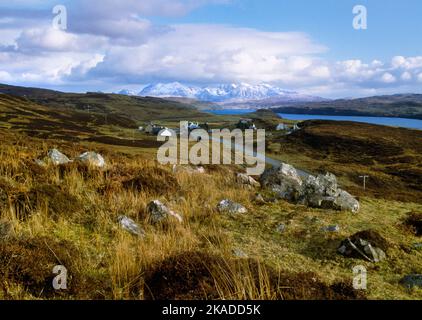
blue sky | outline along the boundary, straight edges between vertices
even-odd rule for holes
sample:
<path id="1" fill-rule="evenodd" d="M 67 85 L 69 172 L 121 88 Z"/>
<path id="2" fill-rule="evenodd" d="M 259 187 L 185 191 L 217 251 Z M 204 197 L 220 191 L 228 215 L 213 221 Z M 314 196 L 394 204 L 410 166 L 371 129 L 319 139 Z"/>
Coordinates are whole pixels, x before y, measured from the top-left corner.
<path id="1" fill-rule="evenodd" d="M 212 23 L 227 24 L 242 27 L 249 27 L 267 31 L 300 31 L 308 33 L 315 39 L 329 47 L 330 51 L 326 56 L 338 59 L 358 58 L 367 59 L 387 59 L 397 55 L 422 55 L 422 46 L 416 36 L 422 32 L 422 2 L 418 0 L 405 0 L 401 1 L 393 0 L 321 0 L 317 1 L 303 0 L 237 0 L 225 5 L 211 5 L 200 8 L 183 17 L 175 18 L 164 18 L 156 17 L 152 19 L 158 23 L 172 24 L 177 23 Z M 352 28 L 352 8 L 358 4 L 366 5 L 368 12 L 368 29 L 364 31 L 357 31 Z"/>
<path id="2" fill-rule="evenodd" d="M 422 30 L 422 2 L 417 0 L 368 0 L 364 1 L 336 0 L 309 1 L 305 0 L 125 0 L 60 1 L 67 7 L 68 28 L 63 30 L 52 27 L 52 10 L 57 1 L 18 0 L 0 4 L 0 82 L 22 85 L 39 86 L 69 91 L 103 90 L 110 91 L 126 88 L 140 90 L 146 83 L 175 81 L 202 85 L 233 82 L 270 83 L 287 89 L 329 97 L 360 96 L 406 92 L 422 92 L 422 46 L 418 36 Z M 368 9 L 368 30 L 354 30 L 352 8 L 359 3 Z"/>

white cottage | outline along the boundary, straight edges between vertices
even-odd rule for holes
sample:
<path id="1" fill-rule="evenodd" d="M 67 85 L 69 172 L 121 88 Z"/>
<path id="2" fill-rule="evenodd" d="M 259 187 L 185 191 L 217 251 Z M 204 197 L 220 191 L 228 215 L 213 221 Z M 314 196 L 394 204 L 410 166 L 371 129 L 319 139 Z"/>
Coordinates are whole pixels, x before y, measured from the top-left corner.
<path id="1" fill-rule="evenodd" d="M 159 132 L 158 135 L 164 137 L 170 137 L 175 135 L 175 132 L 172 130 L 168 128 L 165 128 Z"/>
<path id="2" fill-rule="evenodd" d="M 276 128 L 276 131 L 282 131 L 286 130 L 286 126 L 282 123 L 280 124 L 278 124 Z"/>

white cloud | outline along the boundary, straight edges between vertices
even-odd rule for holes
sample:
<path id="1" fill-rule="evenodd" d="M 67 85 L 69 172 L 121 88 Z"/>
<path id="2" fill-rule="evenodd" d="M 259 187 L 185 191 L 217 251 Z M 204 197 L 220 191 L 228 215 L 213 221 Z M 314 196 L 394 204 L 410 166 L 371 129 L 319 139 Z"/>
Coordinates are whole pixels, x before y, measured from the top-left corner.
<path id="1" fill-rule="evenodd" d="M 141 82 L 145 78 L 164 78 L 175 80 L 196 81 L 241 81 L 246 80 L 254 82 L 286 80 L 293 80 L 298 73 L 308 73 L 314 63 L 313 55 L 326 51 L 325 47 L 315 43 L 306 35 L 301 33 L 280 33 L 262 32 L 257 30 L 215 25 L 178 25 L 172 26 L 172 30 L 160 36 L 150 39 L 144 45 L 129 47 L 115 46 L 108 50 L 104 63 L 98 66 L 97 74 L 108 75 L 129 75 Z"/>
<path id="2" fill-rule="evenodd" d="M 12 79 L 11 75 L 7 72 L 5 71 L 1 71 L 0 69 L 0 81 L 4 82 L 11 81 Z"/>
<path id="3" fill-rule="evenodd" d="M 418 68 L 422 68 L 422 56 L 413 57 L 409 57 L 397 56 L 393 58 L 391 63 L 392 67 L 392 68 L 396 69 L 400 68 L 409 70 Z"/>
<path id="4" fill-rule="evenodd" d="M 402 73 L 401 78 L 404 81 L 410 81 L 412 78 L 412 74 L 410 72 L 406 71 Z"/>
<path id="5" fill-rule="evenodd" d="M 388 73 L 384 73 L 381 78 L 382 82 L 387 83 L 392 83 L 396 82 L 396 78 L 390 73 L 386 72 Z"/>
<path id="6" fill-rule="evenodd" d="M 229 82 L 270 82 L 289 88 L 330 95 L 350 92 L 358 94 L 374 94 L 380 90 L 390 90 L 404 86 L 415 88 L 422 79 L 422 56 L 409 57 L 401 56 L 393 57 L 390 61 L 353 59 L 338 61 L 327 60 L 322 55 L 329 50 L 322 44 L 316 42 L 308 34 L 297 32 L 266 32 L 254 29 L 220 25 L 192 24 L 159 26 L 144 17 L 148 15 L 179 16 L 208 3 L 225 3 L 231 0 L 123 0 L 118 2 L 109 0 L 95 0 L 89 1 L 76 0 L 65 2 L 69 7 L 68 31 L 51 29 L 51 11 L 47 20 L 28 20 L 18 29 L 17 17 L 0 16 L 0 81 L 27 85 L 91 83 L 112 87 L 117 83 L 131 86 L 144 84 L 151 81 L 174 81 L 204 83 Z"/>
<path id="7" fill-rule="evenodd" d="M 23 31 L 21 35 L 16 39 L 17 49 L 20 51 L 25 51 L 32 50 L 33 52 L 42 51 L 80 51 L 89 50 L 106 43 L 101 42 L 101 38 L 84 35 L 79 35 L 73 34 L 57 29 L 51 28 L 39 29 L 31 29 Z"/>

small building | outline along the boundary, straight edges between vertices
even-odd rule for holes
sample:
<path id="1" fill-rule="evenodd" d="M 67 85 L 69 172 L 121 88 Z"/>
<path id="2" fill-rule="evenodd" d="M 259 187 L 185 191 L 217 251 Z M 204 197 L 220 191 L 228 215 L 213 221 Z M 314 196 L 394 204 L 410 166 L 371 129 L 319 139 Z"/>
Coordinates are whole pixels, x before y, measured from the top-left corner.
<path id="1" fill-rule="evenodd" d="M 192 122 L 188 121 L 186 126 L 184 126 L 184 129 L 187 129 L 189 132 L 197 129 L 199 129 L 202 127 L 196 122 Z"/>
<path id="2" fill-rule="evenodd" d="M 153 132 L 153 130 L 156 125 L 152 123 L 148 124 L 147 124 L 145 128 L 145 132 L 149 134 L 152 134 Z"/>
<path id="3" fill-rule="evenodd" d="M 289 135 L 299 130 L 300 130 L 300 128 L 296 122 L 291 129 L 290 127 L 290 131 L 289 129 L 287 133 Z"/>
<path id="4" fill-rule="evenodd" d="M 286 128 L 285 124 L 281 123 L 282 124 L 278 124 L 276 128 L 276 131 L 282 131 L 286 130 Z"/>
<path id="5" fill-rule="evenodd" d="M 160 130 L 158 133 L 159 136 L 166 137 L 171 137 L 177 134 L 172 130 L 168 128 L 163 128 L 165 129 Z"/>
<path id="6" fill-rule="evenodd" d="M 145 133 L 150 134 L 156 135 L 162 130 L 166 128 L 162 126 L 161 126 L 151 123 L 150 123 L 144 128 Z"/>
<path id="7" fill-rule="evenodd" d="M 153 135 L 157 135 L 163 130 L 167 128 L 160 126 L 159 126 L 154 126 L 152 129 L 152 133 Z"/>
<path id="8" fill-rule="evenodd" d="M 255 124 L 254 123 L 252 119 L 240 119 L 236 127 L 239 129 L 244 130 L 248 129 L 255 130 L 257 129 Z"/>

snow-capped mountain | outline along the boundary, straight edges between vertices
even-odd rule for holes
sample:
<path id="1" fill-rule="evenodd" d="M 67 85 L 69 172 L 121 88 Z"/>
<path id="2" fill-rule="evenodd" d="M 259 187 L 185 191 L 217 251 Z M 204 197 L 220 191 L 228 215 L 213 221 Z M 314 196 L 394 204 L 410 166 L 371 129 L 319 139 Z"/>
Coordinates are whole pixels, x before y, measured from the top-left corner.
<path id="1" fill-rule="evenodd" d="M 243 83 L 239 84 L 220 85 L 219 87 L 203 88 L 200 92 L 198 96 L 199 99 L 204 101 L 221 102 L 234 102 L 238 101 L 259 100 L 275 97 L 285 96 L 293 94 L 293 92 L 285 91 L 281 89 L 267 84 L 253 85 Z"/>
<path id="2" fill-rule="evenodd" d="M 117 94 L 132 96 L 136 96 L 138 94 L 135 91 L 126 89 L 123 89 L 117 92 L 114 93 Z"/>
<path id="3" fill-rule="evenodd" d="M 146 96 L 166 98 L 172 97 L 196 99 L 201 101 L 225 104 L 234 103 L 240 103 L 250 101 L 272 100 L 280 102 L 301 102 L 320 101 L 325 99 L 317 97 L 302 94 L 292 91 L 288 91 L 272 85 L 264 84 L 253 85 L 245 83 L 235 84 L 225 84 L 214 86 L 199 87 L 197 86 L 189 86 L 176 82 L 171 83 L 161 83 L 148 85 L 137 95 L 142 96 Z"/>
<path id="4" fill-rule="evenodd" d="M 184 85 L 178 82 L 174 82 L 172 83 L 163 83 L 153 84 L 149 85 L 142 90 L 139 94 L 140 96 L 163 97 L 174 97 L 193 98 L 197 98 L 198 93 L 201 89 L 198 87 L 193 87 Z"/>

